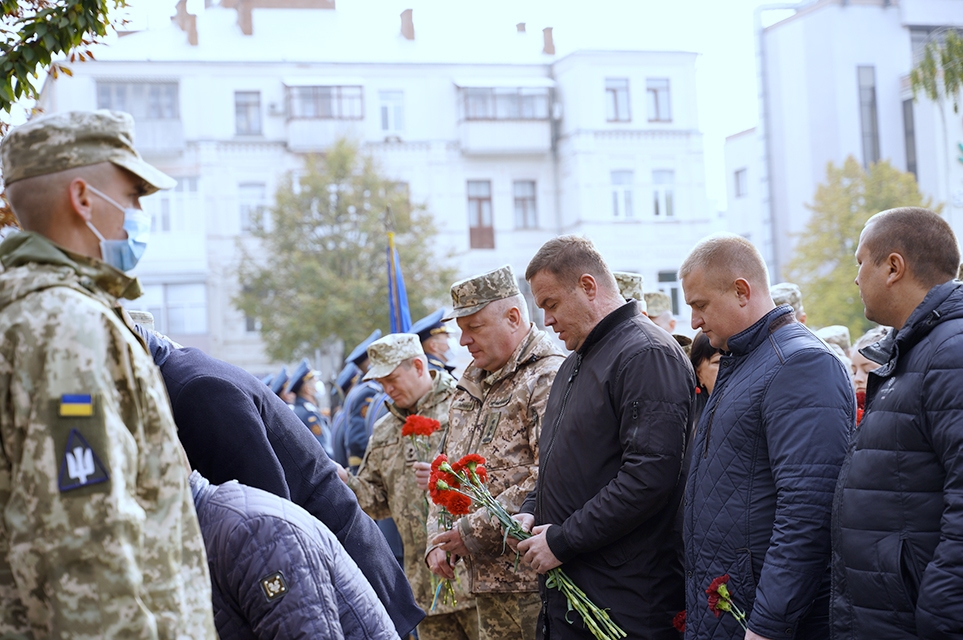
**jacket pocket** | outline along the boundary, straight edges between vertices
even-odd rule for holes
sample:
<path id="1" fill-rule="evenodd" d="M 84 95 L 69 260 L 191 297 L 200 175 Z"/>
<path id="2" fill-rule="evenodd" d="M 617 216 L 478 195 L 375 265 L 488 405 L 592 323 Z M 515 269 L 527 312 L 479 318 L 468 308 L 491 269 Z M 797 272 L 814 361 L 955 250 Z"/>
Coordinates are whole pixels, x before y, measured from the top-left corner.
<path id="1" fill-rule="evenodd" d="M 918 567 L 912 545 L 906 538 L 900 540 L 898 563 L 899 575 L 902 586 L 911 608 L 911 610 L 915 610 L 919 594 L 919 590 L 921 581 L 921 572 Z"/>
<path id="2" fill-rule="evenodd" d="M 735 551 L 736 557 L 731 574 L 733 580 L 731 588 L 734 602 L 749 615 L 755 598 L 756 584 L 753 567 L 752 554 L 748 548 L 740 548 Z"/>

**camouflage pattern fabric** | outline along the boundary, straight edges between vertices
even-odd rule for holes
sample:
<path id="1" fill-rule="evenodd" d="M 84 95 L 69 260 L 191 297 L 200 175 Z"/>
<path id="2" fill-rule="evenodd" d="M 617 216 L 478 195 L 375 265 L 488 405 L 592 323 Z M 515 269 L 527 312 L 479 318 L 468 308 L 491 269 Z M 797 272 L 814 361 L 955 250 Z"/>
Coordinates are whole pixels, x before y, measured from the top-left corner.
<path id="1" fill-rule="evenodd" d="M 445 372 L 432 371 L 433 387 L 411 410 L 402 410 L 391 403 L 387 404 L 389 412 L 376 423 L 363 461 L 356 476 L 349 476 L 348 485 L 356 494 L 360 506 L 373 519 L 393 518 L 401 536 L 405 552 L 404 567 L 417 603 L 431 617 L 455 611 L 474 608 L 474 601 L 468 594 L 468 576 L 465 564 L 459 564 L 457 570 L 458 582 L 453 584 L 456 589 L 457 606 L 444 605 L 440 600 L 432 612 L 431 607 L 433 598 L 432 575 L 424 561 L 424 550 L 427 546 L 426 519 L 428 515 L 428 504 L 425 491 L 418 489 L 412 464 L 417 461 L 416 452 L 409 438 L 400 436 L 406 417 L 415 414 L 438 420 L 443 427 L 431 436 L 432 452 L 437 451 L 447 427 L 450 401 L 455 391 L 455 380 Z"/>
<path id="2" fill-rule="evenodd" d="M 507 364 L 499 371 L 489 373 L 470 365 L 459 382 L 449 412 L 449 429 L 441 449 L 453 461 L 469 453 L 476 453 L 486 458 L 491 493 L 511 513 L 517 513 L 528 493 L 535 488 L 538 466 L 538 442 L 541 420 L 554 377 L 565 358 L 546 334 L 532 325 Z M 456 524 L 470 553 L 471 590 L 475 595 L 493 592 L 533 592 L 537 590 L 536 573 L 522 563 L 515 571 L 515 553 L 507 548 L 503 551 L 503 533 L 497 522 L 492 521 L 483 509 L 457 520 Z M 437 524 L 437 508 L 433 507 L 428 520 L 429 539 L 439 531 Z"/>
<path id="3" fill-rule="evenodd" d="M 770 288 L 770 294 L 774 302 L 778 306 L 786 304 L 791 306 L 797 314 L 803 309 L 802 300 L 802 295 L 798 285 L 791 283 L 785 282 L 774 285 Z"/>
<path id="4" fill-rule="evenodd" d="M 424 354 L 420 339 L 417 335 L 408 333 L 394 333 L 379 339 L 368 346 L 367 351 L 369 362 L 369 370 L 362 379 L 367 380 L 386 377 L 391 374 L 401 362 Z"/>
<path id="5" fill-rule="evenodd" d="M 519 294 L 516 277 L 510 265 L 504 265 L 498 269 L 454 283 L 450 289 L 453 307 L 453 311 L 444 320 L 470 315 L 479 311 L 493 301 L 508 298 Z"/>
<path id="6" fill-rule="evenodd" d="M 417 629 L 420 640 L 478 640 L 478 615 L 476 609 L 472 608 L 441 615 L 432 615 L 426 618 L 419 624 Z"/>
<path id="7" fill-rule="evenodd" d="M 114 111 L 101 110 L 63 112 L 35 118 L 11 130 L 0 143 L 0 157 L 4 182 L 7 186 L 19 180 L 106 162 L 110 162 L 131 172 L 145 181 L 148 193 L 176 187 L 176 181 L 143 160 L 133 146 L 134 121 L 130 114 Z"/>
<path id="8" fill-rule="evenodd" d="M 651 318 L 655 318 L 667 312 L 671 312 L 672 306 L 671 299 L 665 293 L 659 292 L 644 293 L 644 299 L 646 303 L 647 313 Z"/>
<path id="9" fill-rule="evenodd" d="M 188 483 L 189 465 L 179 442 L 161 375 L 116 299 L 140 294 L 136 281 L 103 263 L 62 250 L 41 235 L 19 232 L 0 243 L 0 259 L 5 269 L 0 276 L 0 480 L 0 633 L 40 638 L 130 638 L 191 639 L 215 638 L 206 554 Z"/>
<path id="10" fill-rule="evenodd" d="M 642 275 L 637 273 L 616 271 L 612 272 L 615 279 L 621 295 L 625 299 L 633 299 L 637 301 L 641 312 L 647 313 L 647 306 L 643 292 L 643 287 L 644 279 Z"/>
<path id="11" fill-rule="evenodd" d="M 535 640 L 539 613 L 542 607 L 541 597 L 536 593 L 511 594 L 489 593 L 477 597 L 477 605 L 479 620 L 479 640 Z M 557 632 L 552 638 L 563 637 L 561 632 Z"/>

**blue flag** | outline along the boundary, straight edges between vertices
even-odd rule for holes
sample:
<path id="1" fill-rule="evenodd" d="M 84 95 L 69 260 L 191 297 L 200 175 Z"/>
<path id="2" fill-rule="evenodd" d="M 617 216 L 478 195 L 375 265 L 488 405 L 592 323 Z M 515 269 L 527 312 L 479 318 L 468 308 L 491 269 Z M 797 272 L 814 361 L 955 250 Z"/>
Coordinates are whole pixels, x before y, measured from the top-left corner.
<path id="1" fill-rule="evenodd" d="M 407 297 L 406 289 L 400 265 L 400 260 L 394 244 L 394 232 L 388 232 L 388 239 L 387 260 L 390 328 L 392 333 L 404 333 L 409 331 L 411 326 L 411 320 Z"/>

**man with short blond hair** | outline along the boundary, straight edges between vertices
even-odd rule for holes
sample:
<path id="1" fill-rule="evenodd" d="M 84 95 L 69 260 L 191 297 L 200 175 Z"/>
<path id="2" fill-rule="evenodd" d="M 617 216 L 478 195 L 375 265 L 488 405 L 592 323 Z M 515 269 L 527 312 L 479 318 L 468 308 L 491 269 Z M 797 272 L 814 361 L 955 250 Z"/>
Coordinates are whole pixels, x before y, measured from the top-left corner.
<path id="1" fill-rule="evenodd" d="M 462 332 L 461 345 L 466 346 L 474 359 L 461 378 L 451 404 L 449 432 L 440 450 L 454 460 L 472 452 L 490 460 L 488 488 L 510 513 L 516 513 L 530 490 L 534 489 L 538 462 L 538 443 L 542 417 L 552 380 L 564 357 L 548 337 L 529 321 L 526 305 L 510 265 L 452 284 L 453 316 Z M 540 604 L 536 573 L 525 566 L 517 567 L 514 550 L 504 548 L 502 531 L 483 508 L 456 521 L 451 531 L 439 531 L 437 523 L 438 507 L 433 507 L 428 519 L 431 537 L 426 559 L 434 574 L 453 579 L 453 567 L 458 557 L 467 557 L 471 571 L 471 590 L 476 598 L 480 640 L 534 640 Z"/>
<path id="2" fill-rule="evenodd" d="M 635 638 L 678 640 L 672 619 L 684 607 L 682 541 L 677 515 L 684 487 L 684 450 L 694 398 L 695 379 L 690 362 L 676 341 L 641 314 L 635 301 L 624 299 L 598 251 L 587 239 L 564 235 L 546 242 L 533 258 L 526 272 L 537 305 L 544 310 L 545 320 L 572 351 L 556 375 L 544 414 L 538 480 L 516 519 L 536 535 L 517 544 L 526 561 L 542 576 L 559 565 L 593 602 L 606 609 L 614 622 Z M 542 638 L 594 638 L 577 612 L 569 611 L 564 594 L 546 586 L 543 578 L 541 592 L 543 603 Z"/>
<path id="3" fill-rule="evenodd" d="M 429 615 L 417 626 L 420 640 L 476 640 L 478 622 L 474 602 L 468 594 L 468 576 L 463 563 L 455 566 L 460 580 L 454 583 L 455 601 L 449 603 L 443 595 L 435 598 L 436 586 L 424 561 L 424 553 L 427 543 L 425 492 L 419 487 L 413 469 L 414 463 L 425 456 L 408 437 L 401 436 L 403 426 L 410 416 L 420 416 L 437 420 L 441 428 L 429 437 L 430 452 L 436 451 L 447 433 L 449 404 L 455 392 L 455 381 L 446 371 L 430 369 L 419 338 L 416 334 L 395 333 L 375 341 L 366 348 L 370 366 L 364 379 L 377 381 L 391 400 L 386 406 L 388 413 L 376 422 L 357 476 L 352 476 L 339 466 L 339 474 L 356 495 L 363 510 L 374 519 L 392 518 L 397 526 L 404 546 L 404 567 L 417 602 Z"/>
<path id="4" fill-rule="evenodd" d="M 766 266 L 754 245 L 737 235 L 711 236 L 696 245 L 678 272 L 686 300 L 692 310 L 692 329 L 701 329 L 712 346 L 723 351 L 717 381 L 701 417 L 692 443 L 684 510 L 686 573 L 686 636 L 691 640 L 726 638 L 826 639 L 829 635 L 828 615 L 830 539 L 829 527 L 833 490 L 855 418 L 854 398 L 847 371 L 829 348 L 797 321 L 790 306 L 776 307 L 771 299 Z M 746 632 L 731 615 L 715 616 L 708 606 L 706 589 L 715 578 L 729 574 L 728 588 L 736 605 L 749 612 Z"/>

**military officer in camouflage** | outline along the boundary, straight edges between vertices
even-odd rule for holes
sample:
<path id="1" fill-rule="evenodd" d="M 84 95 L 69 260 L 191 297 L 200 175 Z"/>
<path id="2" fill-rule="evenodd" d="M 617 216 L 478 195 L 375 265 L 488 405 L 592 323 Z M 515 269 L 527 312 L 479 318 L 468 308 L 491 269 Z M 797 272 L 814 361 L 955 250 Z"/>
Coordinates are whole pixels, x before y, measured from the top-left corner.
<path id="1" fill-rule="evenodd" d="M 339 468 L 339 475 L 355 493 L 362 508 L 371 518 L 379 519 L 391 517 L 397 526 L 404 545 L 404 567 L 417 602 L 429 615 L 417 626 L 420 640 L 473 640 L 477 638 L 477 618 L 473 599 L 467 594 L 468 578 L 465 563 L 455 566 L 460 580 L 454 583 L 456 604 L 445 604 L 440 596 L 432 609 L 436 586 L 424 561 L 424 550 L 427 545 L 426 521 L 428 508 L 425 492 L 418 487 L 412 465 L 426 454 L 417 451 L 410 438 L 401 436 L 402 427 L 409 416 L 418 415 L 438 420 L 443 426 L 430 437 L 431 455 L 437 450 L 447 429 L 449 404 L 455 391 L 455 380 L 443 370 L 431 370 L 417 335 L 399 333 L 386 336 L 372 343 L 367 350 L 371 366 L 364 378 L 378 380 L 391 399 L 387 405 L 388 413 L 376 423 L 363 461 L 356 477 Z"/>
<path id="2" fill-rule="evenodd" d="M 538 466 L 538 443 L 541 419 L 552 382 L 564 356 L 551 339 L 529 321 L 527 304 L 520 293 L 510 265 L 452 284 L 453 316 L 462 332 L 461 345 L 466 346 L 474 359 L 460 379 L 449 412 L 449 432 L 441 448 L 452 460 L 473 452 L 489 460 L 489 490 L 512 513 L 517 512 L 528 492 L 534 489 Z M 428 517 L 430 543 L 425 558 L 434 573 L 451 578 L 453 569 L 445 556 L 468 557 L 471 571 L 471 591 L 476 597 L 480 640 L 534 640 L 540 605 L 535 572 L 526 566 L 515 567 L 515 552 L 504 549 L 502 530 L 481 510 L 457 520 L 450 531 L 439 531 L 436 507 Z M 420 467 L 420 482 L 427 486 L 424 467 Z"/>
<path id="3" fill-rule="evenodd" d="M 134 122 L 127 113 L 98 111 L 59 113 L 35 119 L 9 132 L 0 148 L 7 197 L 25 232 L 9 235 L 0 246 L 0 426 L 0 511 L 0 636 L 27 638 L 215 638 L 207 560 L 188 482 L 189 467 L 178 439 L 161 375 L 117 299 L 140 296 L 140 283 L 122 272 L 133 268 L 145 248 L 151 220 L 140 209 L 139 198 L 176 182 L 142 160 L 132 145 Z"/>

